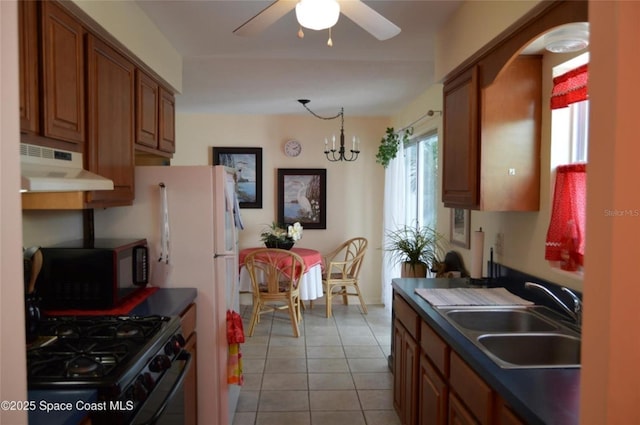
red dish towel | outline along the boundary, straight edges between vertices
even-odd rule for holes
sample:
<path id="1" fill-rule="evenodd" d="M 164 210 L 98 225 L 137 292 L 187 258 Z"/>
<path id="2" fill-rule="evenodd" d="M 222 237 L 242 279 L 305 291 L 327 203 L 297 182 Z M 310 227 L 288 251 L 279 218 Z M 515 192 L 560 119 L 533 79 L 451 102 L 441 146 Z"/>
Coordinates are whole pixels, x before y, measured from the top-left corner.
<path id="1" fill-rule="evenodd" d="M 244 343 L 245 339 L 242 320 L 240 315 L 236 311 L 228 310 L 226 318 L 227 330 L 227 340 L 229 344 L 238 343 Z"/>
<path id="2" fill-rule="evenodd" d="M 62 315 L 69 316 L 93 316 L 116 315 L 127 315 L 137 306 L 147 298 L 158 290 L 160 288 L 154 287 L 148 287 L 139 290 L 124 299 L 122 303 L 119 306 L 112 309 L 104 310 L 80 310 L 76 309 L 62 310 L 44 310 L 45 315 L 54 316 L 58 316 Z"/>
<path id="3" fill-rule="evenodd" d="M 240 315 L 236 311 L 228 310 L 226 319 L 227 327 L 227 340 L 229 344 L 228 363 L 228 384 L 243 385 L 242 356 L 240 349 L 240 344 L 245 342 L 242 320 Z"/>

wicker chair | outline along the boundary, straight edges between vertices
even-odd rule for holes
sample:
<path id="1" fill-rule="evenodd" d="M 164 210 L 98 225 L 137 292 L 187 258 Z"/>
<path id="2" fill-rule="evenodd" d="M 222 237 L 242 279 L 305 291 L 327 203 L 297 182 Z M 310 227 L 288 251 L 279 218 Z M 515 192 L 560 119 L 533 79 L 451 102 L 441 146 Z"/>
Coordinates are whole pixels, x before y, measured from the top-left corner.
<path id="1" fill-rule="evenodd" d="M 305 270 L 305 265 L 303 259 L 293 252 L 281 249 L 264 248 L 252 252 L 245 257 L 244 264 L 252 281 L 253 309 L 248 334 L 252 337 L 256 323 L 260 321 L 260 315 L 282 309 L 287 309 L 291 320 L 294 336 L 299 337 L 298 323 L 302 318 L 300 310 L 299 288 L 298 283 Z"/>
<path id="2" fill-rule="evenodd" d="M 333 251 L 325 256 L 324 261 L 323 284 L 326 297 L 326 314 L 327 318 L 331 317 L 332 299 L 333 296 L 343 296 L 343 304 L 348 304 L 348 296 L 358 296 L 363 312 L 367 314 L 367 308 L 360 291 L 359 284 L 359 274 L 368 243 L 367 239 L 361 237 L 357 237 L 344 242 Z"/>

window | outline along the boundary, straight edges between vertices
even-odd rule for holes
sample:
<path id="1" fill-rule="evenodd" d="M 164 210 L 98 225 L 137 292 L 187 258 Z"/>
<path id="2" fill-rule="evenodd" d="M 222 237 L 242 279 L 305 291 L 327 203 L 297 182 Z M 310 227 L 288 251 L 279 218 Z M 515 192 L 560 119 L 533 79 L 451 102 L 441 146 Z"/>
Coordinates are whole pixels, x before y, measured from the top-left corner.
<path id="1" fill-rule="evenodd" d="M 570 119 L 570 127 L 571 131 L 570 140 L 570 159 L 571 163 L 583 162 L 587 162 L 588 135 L 589 129 L 589 124 L 588 120 L 589 114 L 589 100 L 575 103 L 569 106 L 571 116 Z"/>
<path id="2" fill-rule="evenodd" d="M 420 226 L 435 226 L 436 222 L 437 200 L 438 140 L 437 133 L 433 132 L 423 136 L 419 136 L 411 140 L 404 148 L 405 158 L 405 223 L 416 223 Z"/>
<path id="3" fill-rule="evenodd" d="M 574 103 L 565 108 L 552 110 L 552 169 L 561 164 L 582 163 L 587 163 L 588 140 L 589 124 L 588 120 L 589 114 L 589 100 Z"/>
<path id="4" fill-rule="evenodd" d="M 582 268 L 585 242 L 586 190 L 586 167 L 588 146 L 589 114 L 589 103 L 587 91 L 588 69 L 588 53 L 554 68 L 554 84 L 551 102 L 552 114 L 551 171 L 554 183 L 551 213 L 545 248 L 545 259 L 549 260 L 552 267 L 572 272 L 580 272 Z"/>
<path id="5" fill-rule="evenodd" d="M 552 109 L 552 146 L 551 169 L 555 169 L 558 165 L 582 162 L 587 162 L 588 135 L 589 99 L 576 102 L 569 103 L 567 107 L 561 107 L 557 109 Z M 589 60 L 589 53 L 587 52 L 561 64 L 553 68 L 553 77 L 555 78 L 588 64 Z"/>

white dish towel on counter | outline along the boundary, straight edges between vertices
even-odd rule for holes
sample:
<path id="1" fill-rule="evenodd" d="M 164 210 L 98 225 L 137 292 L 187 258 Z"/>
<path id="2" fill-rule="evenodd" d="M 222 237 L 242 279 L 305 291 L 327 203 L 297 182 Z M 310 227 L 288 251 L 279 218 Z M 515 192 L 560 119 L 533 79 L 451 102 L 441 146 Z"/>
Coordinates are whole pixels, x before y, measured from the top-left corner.
<path id="1" fill-rule="evenodd" d="M 532 305 L 533 303 L 513 294 L 504 288 L 453 288 L 449 289 L 441 288 L 416 288 L 414 292 L 434 306 L 494 306 L 517 305 Z"/>

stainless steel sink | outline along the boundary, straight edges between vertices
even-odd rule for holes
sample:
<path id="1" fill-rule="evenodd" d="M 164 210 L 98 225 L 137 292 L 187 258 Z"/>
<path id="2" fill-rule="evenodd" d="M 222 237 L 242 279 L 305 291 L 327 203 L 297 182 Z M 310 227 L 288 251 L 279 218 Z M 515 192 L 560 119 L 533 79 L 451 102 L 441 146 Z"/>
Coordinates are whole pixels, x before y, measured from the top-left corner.
<path id="1" fill-rule="evenodd" d="M 477 347 L 502 368 L 571 368 L 580 367 L 580 333 L 558 320 L 552 310 L 539 306 L 484 307 L 485 306 L 463 307 L 439 307 L 438 310 L 445 319 L 456 328 Z"/>
<path id="2" fill-rule="evenodd" d="M 580 338 L 569 335 L 553 333 L 520 333 L 518 334 L 488 334 L 479 336 L 477 340 L 482 347 L 496 359 L 498 364 L 503 367 L 580 367 Z"/>
<path id="3" fill-rule="evenodd" d="M 559 326 L 551 321 L 529 310 L 523 309 L 506 309 L 471 310 L 467 309 L 451 310 L 446 313 L 447 318 L 466 329 L 485 332 L 535 332 L 554 331 L 559 329 Z"/>

